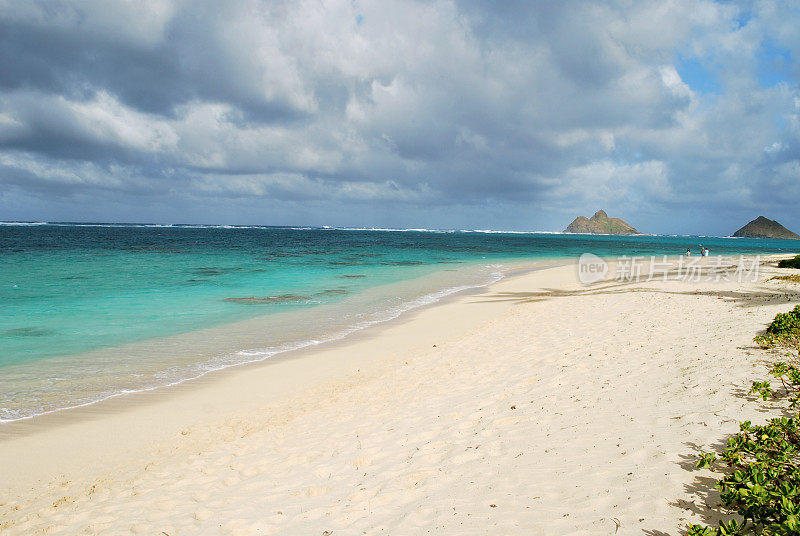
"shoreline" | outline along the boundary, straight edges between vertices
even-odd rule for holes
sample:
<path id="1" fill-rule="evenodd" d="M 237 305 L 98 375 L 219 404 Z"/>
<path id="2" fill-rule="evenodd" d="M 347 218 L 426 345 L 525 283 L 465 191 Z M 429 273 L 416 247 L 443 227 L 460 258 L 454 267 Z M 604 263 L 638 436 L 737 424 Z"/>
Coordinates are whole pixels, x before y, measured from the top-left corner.
<path id="1" fill-rule="evenodd" d="M 56 494 L 76 502 L 66 521 L 80 523 L 80 514 L 93 511 L 84 498 L 87 489 L 124 489 L 127 484 L 154 478 L 148 468 L 156 467 L 173 481 L 202 488 L 203 476 L 179 476 L 187 455 L 203 470 L 214 467 L 217 454 L 239 445 L 242 459 L 257 445 L 270 449 L 286 445 L 288 456 L 304 456 L 303 438 L 324 434 L 322 456 L 350 449 L 340 434 L 366 427 L 389 441 L 377 450 L 430 449 L 427 437 L 438 430 L 446 412 L 489 410 L 485 432 L 506 430 L 487 447 L 492 460 L 530 464 L 512 452 L 513 448 L 565 448 L 571 453 L 554 467 L 596 471 L 606 461 L 621 470 L 626 461 L 604 451 L 586 461 L 574 457 L 607 434 L 590 426 L 583 413 L 564 413 L 574 398 L 599 397 L 587 408 L 617 423 L 620 403 L 634 403 L 623 412 L 659 422 L 659 445 L 670 440 L 666 432 L 688 431 L 662 414 L 675 398 L 663 396 L 685 382 L 679 368 L 703 360 L 702 352 L 723 345 L 738 360 L 754 334 L 742 333 L 787 306 L 785 302 L 748 311 L 735 307 L 735 296 L 752 292 L 736 282 L 720 286 L 653 281 L 624 288 L 614 284 L 584 287 L 579 284 L 573 263 L 515 275 L 466 295 L 457 294 L 340 340 L 276 359 L 228 369 L 185 384 L 56 414 L 45 427 L 20 425 L 19 435 L 0 439 L 0 455 L 16 462 L 5 472 L 0 488 L 9 501 L 0 507 L 0 524 L 9 519 L 19 531 L 36 520 L 18 521 L 16 512 L 37 510 L 47 520 Z M 523 487 L 530 497 L 529 485 L 550 486 L 554 499 L 574 499 L 545 468 L 526 465 L 530 478 L 518 481 L 507 467 L 490 480 L 495 488 Z M 720 370 L 718 358 L 697 372 L 702 376 L 737 377 L 762 371 L 746 369 L 730 356 Z M 650 452 L 644 428 L 619 421 L 612 432 Z M 680 415 L 698 415 L 727 393 L 716 392 L 711 400 L 689 396 Z M 420 439 L 399 441 L 392 431 L 379 432 L 384 421 L 401 430 L 420 421 Z M 441 428 L 445 444 L 457 444 L 470 419 L 465 416 L 453 420 L 455 429 Z M 523 409 L 521 396 L 545 405 L 525 410 L 533 428 L 508 413 L 508 405 Z M 621 372 L 614 396 L 606 400 L 600 378 Z M 667 449 L 648 479 L 675 463 L 676 446 Z M 327 510 L 343 508 L 324 498 L 331 492 L 310 492 L 308 501 L 323 501 Z M 553 521 L 550 533 L 567 533 L 562 524 L 583 522 L 575 516 Z M 449 467 L 460 458 L 454 450 L 430 467 Z M 207 518 L 199 510 L 184 521 L 199 530 Z M 692 424 L 690 438 L 700 444 L 708 431 Z M 116 508 L 134 507 L 138 503 L 131 497 L 108 502 Z M 457 485 L 465 475 L 445 471 L 441 481 Z M 639 370 L 621 356 L 639 356 L 649 355 Z M 652 307 L 656 299 L 659 322 L 652 323 L 642 308 Z M 740 326 L 719 315 L 721 307 L 746 324 Z M 277 460 L 271 471 L 276 474 L 295 465 Z M 304 462 L 296 470 L 328 467 L 323 462 Z M 653 397 L 653 410 L 630 396 Z M 265 451 L 249 465 L 269 462 Z M 336 527 L 353 527 L 354 520 L 341 519 Z M 573 436 L 572 427 L 590 427 L 579 436 Z M 585 354 L 603 356 L 599 362 L 585 361 Z M 273 486 L 259 476 L 251 485 Z M 629 383 L 626 374 L 633 374 L 644 384 Z M 661 369 L 675 358 L 677 370 Z M 558 419 L 566 419 L 568 427 L 559 431 Z M 150 528 L 161 527 L 154 512 Z M 664 482 L 681 483 L 682 474 Z M 670 519 L 669 508 L 656 509 Z M 673 355 L 667 345 L 683 349 Z M 528 512 L 513 510 L 520 520 Z M 385 504 L 406 504 L 396 498 Z M 723 342 L 728 332 L 734 345 Z M 336 422 L 359 417 L 347 425 Z M 96 502 L 106 495 L 90 494 Z M 738 402 L 725 397 L 727 407 Z M 434 491 L 436 505 L 443 498 Z M 100 525 L 88 532 L 102 533 Z M 546 450 L 536 456 L 549 458 Z"/>
<path id="2" fill-rule="evenodd" d="M 214 376 L 246 367 L 255 366 L 279 360 L 296 358 L 322 347 L 327 348 L 331 345 L 345 344 L 366 333 L 397 323 L 401 323 L 415 314 L 428 308 L 446 304 L 453 300 L 483 293 L 497 283 L 538 271 L 574 265 L 577 259 L 573 257 L 543 258 L 516 262 L 517 267 L 513 267 L 499 279 L 483 284 L 479 284 L 444 294 L 438 299 L 405 309 L 389 320 L 379 320 L 362 327 L 349 328 L 342 333 L 321 341 L 310 342 L 304 341 L 297 347 L 278 351 L 272 355 L 238 363 L 233 363 L 202 371 L 196 375 L 183 378 L 174 382 L 115 393 L 97 400 L 47 411 L 11 420 L 0 420 L 0 442 L 16 435 L 34 432 L 49 421 L 57 423 L 67 417 L 57 418 L 59 414 L 65 413 L 74 414 L 78 419 L 82 410 L 97 405 L 105 405 L 104 410 L 117 412 L 128 397 L 134 398 L 158 391 L 176 389 L 194 382 L 213 381 Z M 199 329 L 204 332 L 209 329 L 225 329 L 228 325 L 245 324 L 261 317 Z M 151 341 L 185 338 L 196 332 L 190 332 L 176 335 L 156 338 Z M 764 258 L 782 258 L 787 256 L 780 254 L 763 255 Z M 678 260 L 683 255 L 667 256 Z M 635 256 L 634 259 L 645 259 L 649 256 Z M 749 259 L 755 255 L 744 255 Z M 129 344 L 137 346 L 139 342 Z M 452 290 L 446 288 L 441 291 Z"/>
<path id="3" fill-rule="evenodd" d="M 384 331 L 398 329 L 430 310 L 460 302 L 488 292 L 495 285 L 535 272 L 574 265 L 567 259 L 549 258 L 535 261 L 544 264 L 513 269 L 500 280 L 457 291 L 446 295 L 439 300 L 406 310 L 394 318 L 354 330 L 341 337 L 282 352 L 266 358 L 223 367 L 175 383 L 132 392 L 123 393 L 83 405 L 65 408 L 22 419 L 0 423 L 0 455 L 4 452 L 8 444 L 19 441 L 25 442 L 36 436 L 59 435 L 59 428 L 82 426 L 98 421 L 113 420 L 116 415 L 128 415 L 142 408 L 152 408 L 169 404 L 173 398 L 193 398 L 201 395 L 203 391 L 212 390 L 222 382 L 235 381 L 236 376 L 254 373 L 264 375 L 273 367 L 282 367 L 288 362 L 323 359 L 315 356 L 320 353 L 343 354 L 350 345 L 370 342 L 380 337 Z M 41 476 L 32 479 L 28 476 L 19 484 L 12 485 L 12 489 L 24 489 L 44 480 Z M 294 377 L 298 385 L 320 381 L 319 374 L 305 380 Z M 28 468 L 6 474 L 6 479 L 15 480 L 21 477 L 8 475 L 14 473 L 23 474 L 32 472 Z M 327 372 L 332 372 L 333 363 L 325 363 Z M 170 433 L 161 433 L 159 440 L 168 437 Z M 281 382 L 279 376 L 268 380 L 275 382 Z M 7 486 L 7 482 L 0 482 L 0 490 Z M 240 408 L 227 408 L 230 412 Z M 176 421 L 170 430 L 175 431 Z M 83 449 L 75 448 L 76 454 Z M 136 451 L 132 447 L 125 451 Z"/>
<path id="4" fill-rule="evenodd" d="M 301 339 L 284 348 L 278 347 L 271 353 L 247 348 L 222 351 L 223 356 L 227 351 L 232 355 L 243 353 L 242 360 L 211 366 L 209 361 L 199 361 L 193 365 L 200 368 L 195 371 L 187 371 L 185 376 L 169 382 L 130 389 L 122 389 L 96 399 L 67 406 L 44 410 L 34 414 L 11 419 L 0 419 L 0 441 L 10 433 L 8 428 L 24 422 L 44 419 L 57 413 L 77 411 L 98 404 L 111 403 L 118 399 L 164 389 L 170 389 L 205 378 L 208 374 L 215 375 L 230 369 L 253 365 L 307 351 L 313 351 L 321 345 L 326 345 L 349 339 L 364 331 L 403 319 L 409 314 L 442 303 L 454 296 L 479 292 L 505 278 L 563 263 L 567 259 L 555 258 L 537 258 L 530 260 L 514 260 L 507 272 L 487 282 L 444 288 L 421 296 L 416 300 L 423 300 L 419 304 L 408 302 L 397 312 L 387 312 L 389 318 L 371 320 L 362 325 L 344 326 L 320 340 L 312 339 Z M 119 346 L 87 351 L 85 355 L 112 352 L 116 349 L 136 353 L 151 351 L 151 347 L 164 343 L 173 346 L 181 346 L 181 342 L 190 342 L 199 334 L 237 330 L 241 336 L 244 332 L 254 333 L 258 328 L 257 323 L 272 316 L 260 315 L 249 319 L 225 323 L 189 332 L 138 341 Z M 61 356 L 56 359 L 70 358 L 75 356 Z M 221 351 L 213 349 L 212 354 Z M 269 355 L 256 355 L 260 352 Z"/>

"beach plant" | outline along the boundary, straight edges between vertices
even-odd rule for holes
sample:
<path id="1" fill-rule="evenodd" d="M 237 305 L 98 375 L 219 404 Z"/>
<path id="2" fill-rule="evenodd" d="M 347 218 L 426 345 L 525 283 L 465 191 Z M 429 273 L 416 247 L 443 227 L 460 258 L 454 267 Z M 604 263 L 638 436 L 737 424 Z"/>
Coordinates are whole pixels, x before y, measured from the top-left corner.
<path id="1" fill-rule="evenodd" d="M 774 320 L 767 328 L 767 333 L 777 335 L 796 334 L 800 329 L 800 304 L 791 311 L 787 313 L 781 313 L 777 314 Z"/>
<path id="2" fill-rule="evenodd" d="M 723 474 L 716 484 L 723 506 L 741 516 L 741 521 L 734 519 L 722 521 L 719 526 L 691 525 L 685 533 L 689 536 L 726 536 L 752 534 L 767 536 L 800 535 L 800 414 L 794 416 L 773 418 L 763 425 L 755 425 L 748 421 L 741 422 L 739 432 L 730 438 L 721 453 L 700 452 L 697 468 L 710 468 Z M 780 382 L 782 389 L 772 387 L 769 381 L 754 382 L 751 392 L 763 399 L 787 396 L 792 408 L 796 407 L 800 400 L 800 347 L 795 354 L 786 354 L 786 360 L 772 364 L 769 374 Z"/>
<path id="3" fill-rule="evenodd" d="M 798 448 L 800 444 L 800 429 L 797 418 L 774 418 L 760 427 L 747 421 L 740 423 L 740 432 L 729 439 L 718 460 L 714 453 L 702 453 L 697 467 L 723 468 L 723 476 L 716 485 L 722 502 L 728 510 L 733 510 L 742 517 L 742 521 L 732 519 L 721 522 L 716 528 L 700 525 L 690 525 L 686 535 L 702 535 L 725 536 L 750 534 L 783 536 L 800 534 L 800 468 L 798 464 Z"/>
<path id="4" fill-rule="evenodd" d="M 786 259 L 779 261 L 778 266 L 780 268 L 800 268 L 800 255 L 798 255 L 792 259 Z"/>
<path id="5" fill-rule="evenodd" d="M 788 398 L 791 408 L 795 408 L 800 402 L 800 358 L 800 346 L 797 351 L 798 357 L 794 356 L 791 353 L 785 354 L 789 361 L 781 361 L 773 364 L 769 372 L 770 375 L 778 379 L 781 383 L 785 394 Z M 775 396 L 772 386 L 767 380 L 762 382 L 754 382 L 750 393 L 757 393 L 764 401 L 770 396 Z"/>
<path id="6" fill-rule="evenodd" d="M 754 342 L 763 347 L 769 347 L 777 345 L 793 345 L 800 342 L 800 305 L 797 305 L 792 311 L 777 314 L 773 320 L 767 328 L 765 335 L 755 337 Z"/>

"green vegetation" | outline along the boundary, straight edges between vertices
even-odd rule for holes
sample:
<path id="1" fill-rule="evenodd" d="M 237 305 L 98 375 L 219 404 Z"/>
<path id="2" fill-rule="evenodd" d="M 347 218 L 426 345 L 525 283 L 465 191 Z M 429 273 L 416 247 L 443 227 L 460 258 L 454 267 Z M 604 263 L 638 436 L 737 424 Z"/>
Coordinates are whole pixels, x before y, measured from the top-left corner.
<path id="1" fill-rule="evenodd" d="M 798 255 L 792 259 L 786 259 L 779 261 L 778 266 L 780 268 L 796 268 L 800 269 L 800 255 Z"/>
<path id="2" fill-rule="evenodd" d="M 769 381 L 753 382 L 751 391 L 764 401 L 770 398 L 787 398 L 792 410 L 792 417 L 771 418 L 765 425 L 754 425 L 749 421 L 741 422 L 739 432 L 730 438 L 721 453 L 701 452 L 697 464 L 698 468 L 708 467 L 722 474 L 716 486 L 720 493 L 721 500 L 726 509 L 737 513 L 740 518 L 723 521 L 716 527 L 693 525 L 688 528 L 686 536 L 732 536 L 736 535 L 787 536 L 800 534 L 800 414 L 795 413 L 800 403 L 800 346 L 795 353 L 787 353 L 784 360 L 772 365 L 768 373 L 780 382 L 780 386 L 774 388 Z M 791 312 L 778 314 L 768 328 L 766 337 L 775 343 L 797 340 L 800 335 L 800 306 L 796 306 Z"/>
<path id="3" fill-rule="evenodd" d="M 740 422 L 740 432 L 728 439 L 728 443 L 718 458 L 716 453 L 701 453 L 697 464 L 698 468 L 709 467 L 720 470 L 723 475 L 716 486 L 725 507 L 736 512 L 744 519 L 740 522 L 734 519 L 721 522 L 717 528 L 693 524 L 687 531 L 687 536 L 727 536 L 751 534 L 766 536 L 784 536 L 800 534 L 800 424 L 799 417 L 770 419 L 764 426 L 753 425 L 750 421 Z M 791 360 L 774 364 L 769 373 L 781 382 L 782 389 L 775 391 L 768 382 L 754 382 L 752 391 L 765 400 L 770 397 L 788 396 L 793 409 L 800 400 L 800 370 L 798 356 L 787 355 Z"/>
<path id="4" fill-rule="evenodd" d="M 769 347 L 777 345 L 793 346 L 800 342 L 800 304 L 791 311 L 787 313 L 779 313 L 774 319 L 768 327 L 765 335 L 755 337 L 754 341 L 764 347 Z"/>

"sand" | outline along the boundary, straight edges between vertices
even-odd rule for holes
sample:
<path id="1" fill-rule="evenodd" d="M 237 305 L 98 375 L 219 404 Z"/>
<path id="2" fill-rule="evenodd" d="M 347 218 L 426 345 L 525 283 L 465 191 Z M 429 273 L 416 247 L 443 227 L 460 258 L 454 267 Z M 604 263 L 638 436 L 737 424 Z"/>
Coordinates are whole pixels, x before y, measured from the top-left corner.
<path id="1" fill-rule="evenodd" d="M 714 521 L 713 473 L 693 469 L 698 448 L 714 447 L 745 418 L 760 423 L 773 414 L 746 395 L 752 380 L 764 379 L 767 354 L 751 342 L 773 316 L 800 301 L 799 286 L 768 280 L 776 270 L 765 266 L 759 282 L 654 280 L 634 282 L 605 281 L 585 288 L 578 281 L 574 263 L 505 279 L 477 294 L 461 296 L 342 341 L 262 364 L 240 367 L 174 388 L 145 393 L 0 428 L 0 526 L 5 534 L 164 534 L 168 535 L 229 534 L 405 535 L 426 534 L 678 534 L 688 523 Z"/>

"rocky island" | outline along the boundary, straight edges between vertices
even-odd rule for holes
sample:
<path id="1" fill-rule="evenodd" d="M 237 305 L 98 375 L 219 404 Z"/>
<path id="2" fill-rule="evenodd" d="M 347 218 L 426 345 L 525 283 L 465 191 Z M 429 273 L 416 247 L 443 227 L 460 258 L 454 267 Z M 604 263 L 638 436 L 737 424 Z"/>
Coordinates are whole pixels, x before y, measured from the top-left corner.
<path id="1" fill-rule="evenodd" d="M 631 235 L 642 234 L 622 219 L 616 218 L 609 218 L 604 210 L 598 210 L 590 219 L 583 216 L 578 217 L 563 231 L 569 233 L 613 234 L 622 235 Z"/>
<path id="2" fill-rule="evenodd" d="M 760 238 L 798 239 L 800 239 L 800 235 L 789 230 L 776 221 L 770 220 L 763 216 L 759 216 L 735 232 L 732 236 L 737 237 Z"/>

